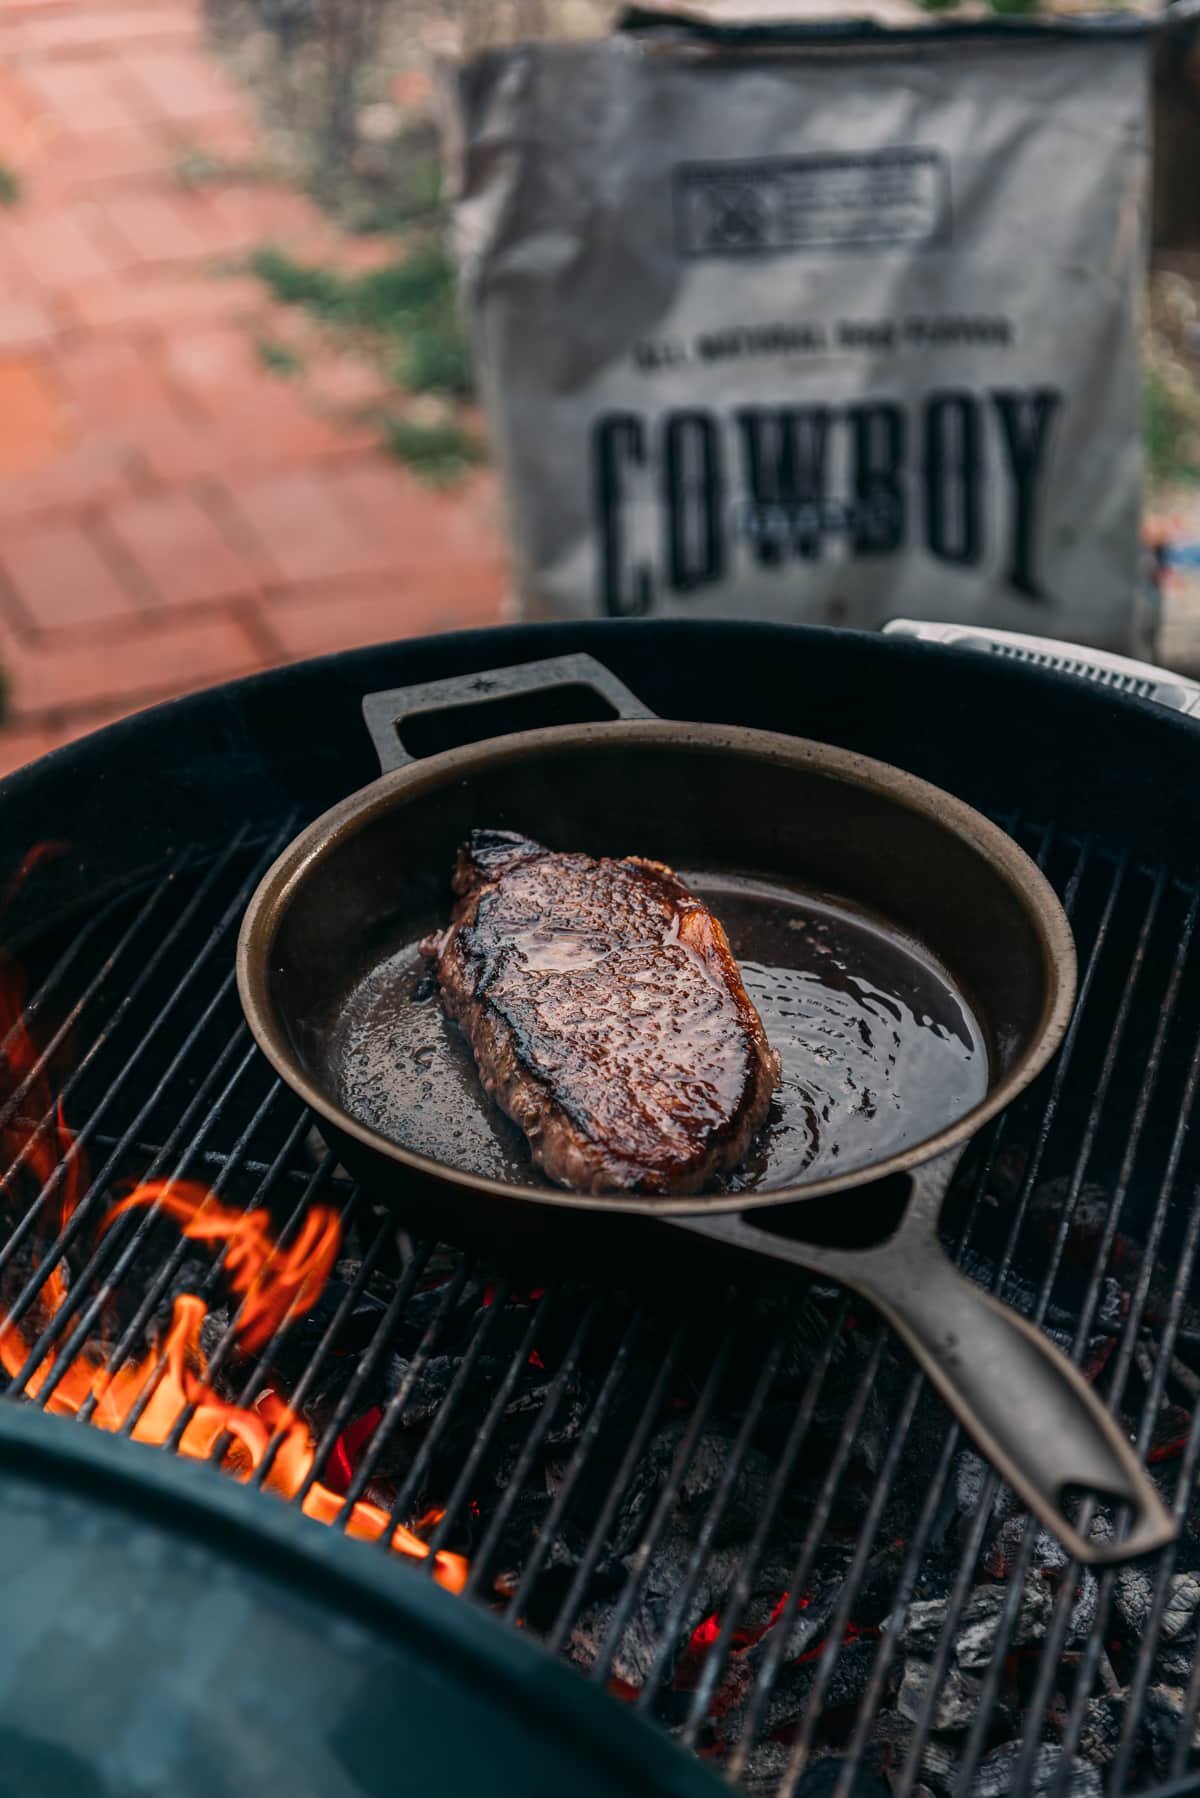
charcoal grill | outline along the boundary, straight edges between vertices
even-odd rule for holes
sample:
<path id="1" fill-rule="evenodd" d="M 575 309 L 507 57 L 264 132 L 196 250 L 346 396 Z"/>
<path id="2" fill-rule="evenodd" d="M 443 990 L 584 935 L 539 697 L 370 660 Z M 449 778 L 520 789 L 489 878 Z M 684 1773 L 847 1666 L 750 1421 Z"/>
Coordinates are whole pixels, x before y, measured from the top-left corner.
<path id="1" fill-rule="evenodd" d="M 101 1423 L 95 1391 L 64 1400 L 83 1354 L 116 1370 L 140 1356 L 161 1372 L 165 1328 L 180 1293 L 201 1298 L 207 1389 L 231 1407 L 281 1395 L 311 1433 L 312 1459 L 291 1500 L 358 1534 L 366 1503 L 388 1522 L 354 1552 L 381 1557 L 395 1524 L 410 1529 L 423 1551 L 394 1557 L 416 1581 L 462 1568 L 463 1599 L 531 1637 L 752 1793 L 1159 1793 L 1189 1789 L 1200 1760 L 1200 1508 L 1200 1307 L 1195 1298 L 1200 1152 L 1194 1124 L 1200 1068 L 1200 851 L 1191 822 L 1200 732 L 1159 706 L 1045 671 L 921 642 L 769 627 L 640 623 L 529 628 L 397 645 L 312 663 L 156 709 L 36 764 L 0 788 L 9 871 L 39 842 L 60 840 L 9 894 L 4 929 L 34 1056 L 21 1064 L 0 1119 L 10 1163 L 0 1257 L 7 1396 Z M 300 824 L 372 777 L 361 697 L 391 687 L 577 651 L 595 654 L 661 714 L 803 733 L 905 766 L 988 812 L 1034 856 L 1062 895 L 1080 949 L 1080 1004 L 1060 1058 L 972 1149 L 942 1227 L 962 1266 L 1057 1338 L 1125 1424 L 1183 1527 L 1178 1544 L 1154 1559 L 1094 1575 L 1021 1515 L 869 1311 L 822 1283 L 744 1286 L 630 1266 L 623 1283 L 475 1260 L 441 1243 L 413 1240 L 324 1157 L 305 1114 L 250 1045 L 233 988 L 236 926 L 260 874 Z M 186 1238 L 160 1207 L 137 1207 L 100 1232 L 113 1198 L 134 1182 L 202 1182 L 230 1214 L 266 1210 L 285 1256 L 315 1203 L 340 1217 L 339 1259 L 320 1297 L 245 1351 L 227 1248 Z M 228 1431 L 194 1454 L 195 1398 L 162 1433 L 167 1448 L 230 1464 Z M 278 1423 L 245 1481 L 270 1505 L 284 1436 Z M 1085 1492 L 1075 1510 L 1080 1532 L 1121 1532 L 1122 1517 Z M 527 695 L 487 731 L 564 721 Z M 143 1436 L 155 1401 L 150 1377 L 116 1432 Z M 86 1157 L 88 1176 L 66 1206 L 62 1193 Z"/>

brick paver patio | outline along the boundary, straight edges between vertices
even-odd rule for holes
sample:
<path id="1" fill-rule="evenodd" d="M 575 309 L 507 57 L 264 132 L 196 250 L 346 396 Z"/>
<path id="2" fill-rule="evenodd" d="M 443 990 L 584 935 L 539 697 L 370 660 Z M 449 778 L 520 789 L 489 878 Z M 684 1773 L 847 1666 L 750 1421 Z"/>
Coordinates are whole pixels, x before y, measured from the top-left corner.
<path id="1" fill-rule="evenodd" d="M 20 202 L 0 212 L 0 662 L 8 683 L 9 723 L 0 734 L 0 774 L 61 742 L 150 702 L 289 659 L 417 632 L 495 620 L 504 590 L 503 538 L 493 477 L 481 474 L 449 492 L 434 492 L 385 454 L 352 407 L 371 397 L 372 374 L 335 353 L 301 382 L 284 381 L 264 367 L 257 344 L 283 328 L 257 282 L 227 269 L 247 249 L 271 242 L 302 258 L 360 266 L 389 247 L 343 236 L 294 188 L 246 178 L 189 186 L 179 172 L 198 153 L 245 169 L 258 145 L 251 106 L 202 45 L 198 0 L 4 0 L 0 10 L 0 162 L 21 178 Z"/>

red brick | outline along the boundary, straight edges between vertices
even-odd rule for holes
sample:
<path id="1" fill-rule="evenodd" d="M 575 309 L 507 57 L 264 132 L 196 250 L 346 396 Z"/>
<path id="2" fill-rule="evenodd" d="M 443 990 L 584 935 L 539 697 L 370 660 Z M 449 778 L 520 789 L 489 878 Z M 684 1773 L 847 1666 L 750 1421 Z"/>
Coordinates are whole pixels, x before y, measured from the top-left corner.
<path id="1" fill-rule="evenodd" d="M 231 408 L 240 410 L 257 399 L 257 389 L 267 385 L 267 375 L 255 352 L 253 339 L 246 330 L 235 326 L 219 326 L 196 330 L 173 331 L 165 344 L 164 367 L 170 379 L 198 409 L 216 418 L 225 416 Z"/>
<path id="2" fill-rule="evenodd" d="M 266 609 L 269 626 L 289 658 L 301 658 L 415 635 L 499 622 L 503 582 L 492 581 L 493 591 L 464 603 L 454 582 L 430 583 L 410 574 L 364 585 L 356 583 L 295 595 L 289 592 L 274 598 Z"/>
<path id="3" fill-rule="evenodd" d="M 204 616 L 146 625 L 135 631 L 110 631 L 94 642 L 71 640 L 56 648 L 9 643 L 2 656 L 9 675 L 14 720 L 30 722 L 46 714 L 83 709 L 127 700 L 133 710 L 135 703 L 189 691 L 254 669 L 264 664 L 257 643 L 240 619 L 227 616 Z"/>
<path id="4" fill-rule="evenodd" d="M 187 193 L 148 191 L 110 194 L 100 202 L 107 222 L 136 258 L 149 263 L 199 260 L 209 255 L 195 198 Z"/>
<path id="5" fill-rule="evenodd" d="M 0 731 L 0 776 L 5 776 L 48 752 L 59 744 L 57 733 L 35 729 L 6 728 Z"/>
<path id="6" fill-rule="evenodd" d="M 111 277 L 126 258 L 113 253 L 113 245 L 104 243 L 104 222 L 87 203 L 16 215 L 8 229 L 8 243 L 37 286 L 51 293 Z"/>
<path id="7" fill-rule="evenodd" d="M 111 509 L 105 518 L 110 532 L 164 605 L 175 606 L 213 602 L 249 594 L 257 588 L 257 576 L 251 564 L 231 547 L 221 530 L 193 493 L 177 491 L 136 497 Z"/>
<path id="8" fill-rule="evenodd" d="M 387 559 L 331 492 L 327 473 L 307 468 L 239 482 L 229 495 L 233 511 L 245 524 L 264 554 L 266 572 L 288 584 L 341 579 L 382 571 Z"/>
<path id="9" fill-rule="evenodd" d="M 0 300 L 0 354 L 32 348 L 48 344 L 55 335 L 56 325 L 50 312 L 36 300 L 14 298 Z"/>
<path id="10" fill-rule="evenodd" d="M 23 66 L 20 71 L 21 84 L 35 99 L 41 108 L 55 114 L 69 130 L 78 135 L 129 128 L 137 123 L 137 113 L 125 95 L 118 71 L 109 59 L 100 55 L 79 60 L 44 62 Z"/>
<path id="11" fill-rule="evenodd" d="M 269 386 L 266 392 L 249 395 L 246 406 L 206 423 L 166 422 L 140 434 L 139 449 L 146 470 L 158 481 L 171 484 L 207 477 L 225 477 L 287 468 L 362 451 L 372 439 L 366 429 L 355 432 L 306 413 L 285 395 L 279 404 Z"/>
<path id="12" fill-rule="evenodd" d="M 168 335 L 187 322 L 205 322 L 263 309 L 262 285 L 251 277 L 235 278 L 197 274 L 167 273 L 151 276 L 139 274 L 87 288 L 69 297 L 69 310 L 78 324 L 94 329 L 146 324 L 157 325 Z"/>
<path id="13" fill-rule="evenodd" d="M 146 112 L 178 123 L 245 111 L 245 104 L 234 87 L 207 56 L 198 49 L 192 52 L 184 50 L 127 51 L 119 59 L 141 98 Z"/>
<path id="14" fill-rule="evenodd" d="M 496 556 L 503 541 L 497 526 L 495 479 L 491 476 L 476 477 L 447 490 L 431 489 L 397 462 L 376 457 L 344 465 L 329 474 L 331 490 L 379 543 L 388 547 L 395 564 L 440 560 L 448 556 Z"/>
<path id="15" fill-rule="evenodd" d="M 60 385 L 82 430 L 104 432 L 135 441 L 138 427 L 144 422 L 181 416 L 180 408 L 161 368 L 157 342 L 106 334 L 73 339 L 60 347 L 56 360 Z"/>
<path id="16" fill-rule="evenodd" d="M 135 179 L 144 183 L 149 176 L 171 177 L 179 156 L 168 140 L 138 121 L 118 130 L 107 130 L 77 137 L 59 131 L 52 143 L 30 157 L 28 179 L 31 191 L 35 192 L 39 203 L 94 195 L 105 187 Z"/>
<path id="17" fill-rule="evenodd" d="M 62 448 L 67 429 L 67 410 L 42 358 L 0 360 L 0 478 L 45 467 Z"/>
<path id="18" fill-rule="evenodd" d="M 37 469 L 0 479 L 0 526 L 22 524 L 40 516 L 81 509 L 116 496 L 127 489 L 130 473 L 129 453 L 127 447 L 106 437 L 92 437 L 69 447 Z"/>
<path id="19" fill-rule="evenodd" d="M 101 49 L 121 43 L 142 43 L 149 46 L 195 41 L 197 33 L 196 7 L 176 5 L 141 5 L 130 7 L 82 8 L 75 6 L 28 20 L 22 26 L 24 48 L 39 53 L 73 52 L 88 48 Z"/>
<path id="20" fill-rule="evenodd" d="M 178 126 L 166 121 L 167 127 L 174 132 L 177 158 L 186 158 L 190 155 L 206 156 L 229 164 L 256 161 L 261 155 L 261 138 L 250 115 L 241 112 L 223 114 L 198 120 L 189 120 Z"/>
<path id="21" fill-rule="evenodd" d="M 386 378 L 376 365 L 361 355 L 351 352 L 333 352 L 322 350 L 308 356 L 303 378 L 304 397 L 320 407 L 336 411 L 358 411 L 381 404 L 392 390 Z"/>
<path id="22" fill-rule="evenodd" d="M 91 624 L 137 615 L 138 607 L 84 531 L 76 524 L 49 524 L 20 534 L 7 532 L 0 543 L 0 567 L 8 577 L 27 622 L 34 630 L 41 631 Z"/>
<path id="23" fill-rule="evenodd" d="M 320 216 L 307 196 L 292 189 L 274 184 L 251 182 L 232 182 L 214 188 L 202 197 L 207 221 L 202 225 L 212 253 L 229 254 L 254 248 L 266 242 L 281 243 L 313 230 Z"/>

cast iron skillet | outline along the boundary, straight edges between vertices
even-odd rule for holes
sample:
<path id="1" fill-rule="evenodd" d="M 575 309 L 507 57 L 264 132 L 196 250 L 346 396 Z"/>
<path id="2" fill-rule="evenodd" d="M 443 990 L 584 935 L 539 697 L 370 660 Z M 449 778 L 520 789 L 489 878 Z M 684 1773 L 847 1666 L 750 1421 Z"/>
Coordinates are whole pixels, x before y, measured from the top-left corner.
<path id="1" fill-rule="evenodd" d="M 363 707 L 385 774 L 314 822 L 276 861 L 250 904 L 239 938 L 237 980 L 248 1023 L 269 1061 L 310 1106 L 337 1156 L 371 1189 L 444 1235 L 476 1242 L 566 1236 L 578 1258 L 625 1225 L 645 1252 L 651 1218 L 682 1237 L 821 1272 L 866 1295 L 894 1326 L 983 1453 L 1076 1558 L 1093 1562 L 1133 1557 L 1169 1542 L 1176 1529 L 1130 1446 L 1078 1373 L 1038 1330 L 961 1275 L 942 1251 L 936 1230 L 942 1202 L 966 1142 L 1033 1080 L 1057 1049 L 1073 1008 L 1076 963 L 1069 925 L 1048 883 L 1013 841 L 966 805 L 906 773 L 827 745 L 749 729 L 658 720 L 590 656 L 573 656 L 366 697 Z M 823 929 L 851 1014 L 864 994 L 881 1051 L 860 1077 L 840 1161 L 796 1158 L 794 1131 L 751 1189 L 687 1198 L 576 1194 L 544 1184 L 483 1100 L 418 972 L 416 943 L 449 915 L 449 873 L 458 847 L 472 827 L 514 828 L 560 849 L 651 855 L 676 867 L 713 896 L 744 966 L 769 938 L 776 965 L 794 951 L 806 1004 Z M 1081 1539 L 1064 1509 L 1068 1488 L 1096 1491 L 1130 1507 L 1130 1527 L 1119 1543 Z M 888 1018 L 894 1011 L 921 1052 L 907 1067 L 906 1109 L 887 1106 Z M 399 737 L 418 747 L 517 724 L 534 694 L 539 716 L 590 718 L 478 740 L 415 761 Z M 841 1054 L 857 1047 L 834 1031 L 825 1098 L 845 1112 Z M 945 1051 L 958 1043 L 979 1090 L 944 1091 Z"/>

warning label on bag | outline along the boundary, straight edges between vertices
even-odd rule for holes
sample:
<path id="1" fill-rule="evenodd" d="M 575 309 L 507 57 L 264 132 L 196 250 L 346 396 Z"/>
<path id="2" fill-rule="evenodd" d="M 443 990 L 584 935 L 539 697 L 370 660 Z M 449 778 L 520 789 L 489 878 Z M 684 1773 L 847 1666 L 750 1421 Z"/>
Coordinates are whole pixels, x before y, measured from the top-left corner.
<path id="1" fill-rule="evenodd" d="M 680 253 L 692 257 L 756 255 L 803 249 L 946 241 L 950 219 L 948 171 L 943 157 L 934 150 L 899 148 L 865 154 L 821 155 L 764 161 L 682 165 L 675 173 L 676 238 Z"/>

